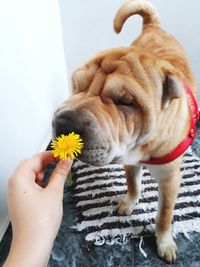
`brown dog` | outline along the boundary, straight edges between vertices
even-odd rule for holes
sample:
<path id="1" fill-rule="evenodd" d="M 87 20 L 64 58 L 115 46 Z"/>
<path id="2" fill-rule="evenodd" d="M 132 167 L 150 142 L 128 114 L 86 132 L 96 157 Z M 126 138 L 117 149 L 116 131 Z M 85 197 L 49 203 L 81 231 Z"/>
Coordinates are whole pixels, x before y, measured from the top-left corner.
<path id="1" fill-rule="evenodd" d="M 161 164 L 148 164 L 148 160 L 162 157 L 169 154 L 173 150 L 187 137 L 190 129 L 190 108 L 188 104 L 188 97 L 183 82 L 196 94 L 196 85 L 191 69 L 182 46 L 170 35 L 161 29 L 158 16 L 154 8 L 146 0 L 132 0 L 124 4 L 117 13 L 114 23 L 115 32 L 120 32 L 124 23 L 129 16 L 139 13 L 143 18 L 143 30 L 141 34 L 129 48 L 112 49 L 99 54 L 74 73 L 72 78 L 73 88 L 73 95 L 55 112 L 53 122 L 54 135 L 66 134 L 73 131 L 80 134 L 84 141 L 84 149 L 80 157 L 81 160 L 89 164 L 98 166 L 116 162 L 124 164 L 127 178 L 128 194 L 118 203 L 118 213 L 123 214 L 131 214 L 140 196 L 140 183 L 139 174 L 141 166 L 145 165 L 158 182 L 159 190 L 159 202 L 156 223 L 157 250 L 160 257 L 171 263 L 176 260 L 176 246 L 171 233 L 171 223 L 173 216 L 173 210 L 178 191 L 181 176 L 180 171 L 182 156 L 180 156 L 169 163 Z"/>

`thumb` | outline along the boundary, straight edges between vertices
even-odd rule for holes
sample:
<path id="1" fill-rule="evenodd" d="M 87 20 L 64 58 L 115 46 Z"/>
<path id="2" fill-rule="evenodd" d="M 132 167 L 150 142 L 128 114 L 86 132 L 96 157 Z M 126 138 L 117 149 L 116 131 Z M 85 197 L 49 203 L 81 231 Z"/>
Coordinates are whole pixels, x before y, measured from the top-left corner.
<path id="1" fill-rule="evenodd" d="M 63 190 L 64 185 L 67 178 L 68 173 L 72 165 L 72 160 L 68 159 L 67 159 L 63 161 L 59 161 L 51 176 L 47 187 L 59 190 Z"/>

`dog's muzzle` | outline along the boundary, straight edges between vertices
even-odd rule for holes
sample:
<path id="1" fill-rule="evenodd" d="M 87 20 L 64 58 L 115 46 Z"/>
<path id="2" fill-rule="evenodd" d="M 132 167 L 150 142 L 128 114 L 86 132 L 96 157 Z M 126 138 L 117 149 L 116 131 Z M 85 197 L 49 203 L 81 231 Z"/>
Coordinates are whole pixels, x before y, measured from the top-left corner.
<path id="1" fill-rule="evenodd" d="M 83 110 L 59 110 L 55 112 L 54 117 L 52 122 L 53 132 L 53 139 L 63 134 L 67 135 L 72 132 L 79 134 L 82 139 L 84 143 L 84 147 L 81 154 L 78 158 L 82 161 L 89 164 L 97 166 L 105 165 L 110 163 L 113 159 L 112 150 L 111 140 L 106 136 L 99 124 L 95 116 L 91 113 L 87 111 Z"/>
<path id="2" fill-rule="evenodd" d="M 54 137 L 60 136 L 62 134 L 68 135 L 69 133 L 74 132 L 77 134 L 79 134 L 83 139 L 84 131 L 84 124 L 88 122 L 83 123 L 83 117 L 78 111 L 74 110 L 64 110 L 66 111 L 62 111 L 55 113 L 55 115 L 52 124 L 53 125 Z"/>

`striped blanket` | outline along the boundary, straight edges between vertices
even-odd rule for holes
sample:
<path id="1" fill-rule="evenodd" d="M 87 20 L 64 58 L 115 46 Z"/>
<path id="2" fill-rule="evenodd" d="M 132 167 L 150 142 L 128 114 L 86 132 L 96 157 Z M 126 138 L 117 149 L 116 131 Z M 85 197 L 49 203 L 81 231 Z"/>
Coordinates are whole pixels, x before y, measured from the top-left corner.
<path id="1" fill-rule="evenodd" d="M 120 243 L 125 243 L 130 238 L 152 235 L 155 230 L 155 219 L 157 210 L 158 200 L 157 183 L 150 175 L 148 170 L 143 167 L 142 174 L 142 190 L 141 197 L 133 212 L 130 216 L 119 216 L 115 211 L 118 199 L 127 193 L 127 188 L 124 170 L 122 165 L 110 165 L 102 167 L 93 167 L 85 164 L 77 160 L 74 164 L 72 173 L 75 184 L 73 190 L 73 198 L 78 211 L 78 216 L 76 222 L 72 227 L 75 231 L 81 231 L 85 233 L 85 240 L 94 242 L 96 245 Z M 200 232 L 200 159 L 189 149 L 185 155 L 183 165 L 181 169 L 182 175 L 181 185 L 176 203 L 174 212 L 173 229 L 174 236 L 178 233 L 184 233 L 186 236 L 188 232 L 195 231 Z"/>

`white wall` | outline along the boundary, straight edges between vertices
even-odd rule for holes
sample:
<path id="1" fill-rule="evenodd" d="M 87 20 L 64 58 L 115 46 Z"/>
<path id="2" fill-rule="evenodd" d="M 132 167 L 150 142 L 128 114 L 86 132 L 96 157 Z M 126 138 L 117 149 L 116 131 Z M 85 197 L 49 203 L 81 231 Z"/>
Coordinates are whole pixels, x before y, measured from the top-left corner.
<path id="1" fill-rule="evenodd" d="M 119 35 L 115 34 L 113 30 L 113 20 L 117 10 L 124 2 L 123 0 L 117 0 L 113 1 L 105 0 L 85 0 L 87 1 L 78 0 L 68 1 L 64 0 L 60 0 L 61 6 L 62 23 L 63 27 L 66 62 L 70 73 L 82 64 L 89 58 L 96 53 L 107 48 L 123 46 L 129 46 L 136 37 L 141 31 L 141 19 L 138 17 L 131 17 L 126 23 L 122 31 Z M 156 0 L 150 0 L 150 2 L 156 6 L 159 12 L 162 26 L 169 32 L 175 35 L 178 40 L 183 44 L 190 60 L 199 85 L 200 85 L 200 74 L 199 76 L 200 64 L 199 50 L 200 44 L 200 19 L 199 15 L 200 5 L 200 1 L 194 0 L 170 0 L 166 1 Z"/>
<path id="2" fill-rule="evenodd" d="M 8 222 L 6 203 L 6 195 L 7 179 L 20 159 L 28 157 L 40 150 L 44 149 L 50 140 L 51 117 L 54 110 L 68 95 L 66 73 L 63 48 L 59 9 L 59 2 L 55 0 L 8 0 L 4 1 L 0 1 L 0 94 L 0 187 L 0 240 Z"/>

